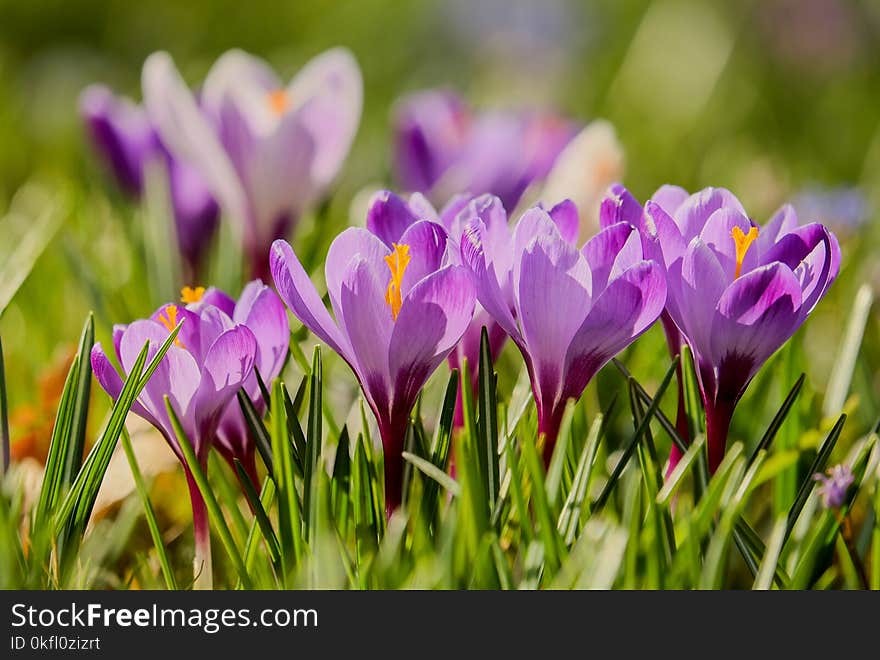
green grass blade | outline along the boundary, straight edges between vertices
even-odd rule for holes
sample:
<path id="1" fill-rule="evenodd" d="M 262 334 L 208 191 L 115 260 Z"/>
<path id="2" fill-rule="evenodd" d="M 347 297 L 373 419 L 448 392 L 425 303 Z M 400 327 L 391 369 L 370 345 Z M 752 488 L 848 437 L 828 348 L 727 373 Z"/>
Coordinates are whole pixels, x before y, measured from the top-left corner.
<path id="1" fill-rule="evenodd" d="M 673 361 L 660 384 L 652 402 L 624 450 L 623 454 L 615 466 L 603 490 L 591 508 L 593 512 L 604 505 L 614 488 L 624 469 L 631 458 L 637 445 L 648 427 L 671 380 L 676 371 L 677 363 Z"/>
<path id="2" fill-rule="evenodd" d="M 297 496 L 286 416 L 286 411 L 283 401 L 282 381 L 276 379 L 273 386 L 272 394 L 271 435 L 276 486 L 278 501 L 278 523 L 282 562 L 282 579 L 285 584 L 295 566 L 303 556 L 304 548 L 302 533 L 301 512 Z"/>
<path id="3" fill-rule="evenodd" d="M 123 429 L 121 436 L 121 442 L 131 470 L 135 487 L 144 510 L 144 514 L 149 530 L 160 564 L 166 588 L 170 590 L 177 590 L 178 587 L 164 541 L 162 537 L 154 511 L 150 502 L 148 491 L 143 479 L 127 430 Z"/>
<path id="4" fill-rule="evenodd" d="M 271 438 L 260 416 L 247 393 L 241 388 L 237 393 L 237 397 L 240 408 L 247 427 L 254 442 L 257 450 L 270 476 L 274 475 L 274 466 L 272 458 Z"/>
<path id="5" fill-rule="evenodd" d="M 251 588 L 251 581 L 245 564 L 231 533 L 219 504 L 209 483 L 207 477 L 196 456 L 192 445 L 184 430 L 167 394 L 164 398 L 166 409 L 187 467 L 190 471 L 198 487 L 207 508 L 210 520 L 236 570 L 239 579 L 245 588 Z"/>
<path id="6" fill-rule="evenodd" d="M 402 457 L 409 462 L 426 476 L 433 480 L 454 496 L 460 495 L 461 491 L 460 485 L 451 477 L 447 473 L 442 471 L 429 461 L 412 453 L 404 451 Z"/>
<path id="7" fill-rule="evenodd" d="M 813 475 L 824 471 L 827 462 L 843 429 L 847 416 L 842 413 L 823 443 L 801 484 L 800 488 L 787 516 L 786 540 L 788 538 L 816 482 L 813 478 Z"/>
<path id="8" fill-rule="evenodd" d="M 82 462 L 90 399 L 92 372 L 90 355 L 94 342 L 94 316 L 90 313 L 82 333 L 76 360 L 78 369 L 74 394 L 70 430 L 71 436 L 66 454 L 64 469 L 61 478 L 61 487 L 65 490 L 71 485 Z"/>
<path id="9" fill-rule="evenodd" d="M 486 326 L 481 331 L 479 380 L 478 395 L 478 424 L 480 463 L 489 511 L 493 511 L 496 506 L 500 487 L 498 441 L 499 430 L 498 421 L 498 408 L 496 386 L 496 377 Z"/>
<path id="10" fill-rule="evenodd" d="M 304 466 L 303 498 L 304 502 L 303 511 L 307 533 L 306 538 L 310 541 L 314 539 L 316 532 L 315 500 L 316 472 L 321 469 L 320 462 L 322 447 L 322 423 L 323 417 L 322 394 L 323 387 L 322 364 L 320 348 L 316 346 L 314 351 L 309 388 L 309 398 L 308 421 L 306 443 L 306 458 Z"/>
<path id="11" fill-rule="evenodd" d="M 567 546 L 575 542 L 581 513 L 587 494 L 593 467 L 598 449 L 606 416 L 599 413 L 594 420 L 582 449 L 571 487 L 559 517 L 557 526 Z"/>
<path id="12" fill-rule="evenodd" d="M 236 458 L 234 464 L 236 473 L 242 484 L 244 493 L 253 512 L 257 523 L 270 555 L 273 564 L 277 564 L 280 559 L 280 548 L 278 540 L 270 521 L 268 515 L 263 506 L 260 496 L 241 462 Z"/>
<path id="13" fill-rule="evenodd" d="M 843 340 L 840 345 L 826 391 L 823 406 L 823 415 L 827 418 L 838 414 L 843 408 L 850 386 L 874 299 L 874 295 L 870 284 L 866 283 L 861 285 L 856 295 L 847 325 Z"/>
<path id="14" fill-rule="evenodd" d="M 694 464 L 700 453 L 704 449 L 705 439 L 705 435 L 700 435 L 691 444 L 669 476 L 665 481 L 656 498 L 658 504 L 668 504 L 680 485 L 684 477 L 690 470 Z"/>
<path id="15" fill-rule="evenodd" d="M 772 442 L 778 432 L 799 395 L 805 380 L 806 375 L 802 373 L 786 397 L 782 405 L 776 413 L 770 424 L 762 437 L 753 450 L 748 461 L 749 466 L 753 463 L 760 451 L 769 449 Z"/>

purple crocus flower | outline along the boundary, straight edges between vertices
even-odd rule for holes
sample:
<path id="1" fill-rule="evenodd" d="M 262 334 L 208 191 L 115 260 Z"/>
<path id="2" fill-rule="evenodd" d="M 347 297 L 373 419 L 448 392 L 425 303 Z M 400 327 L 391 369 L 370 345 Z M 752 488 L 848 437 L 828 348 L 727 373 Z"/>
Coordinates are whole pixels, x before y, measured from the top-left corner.
<path id="1" fill-rule="evenodd" d="M 86 124 L 96 151 L 106 162 L 124 192 L 138 200 L 143 194 L 145 172 L 150 162 L 163 163 L 167 169 L 169 191 L 180 250 L 191 277 L 196 277 L 202 257 L 214 234 L 219 216 L 219 208 L 198 172 L 192 167 L 172 157 L 160 141 L 144 109 L 126 98 L 117 96 L 105 86 L 96 84 L 86 88 L 80 98 L 80 112 Z"/>
<path id="2" fill-rule="evenodd" d="M 397 105 L 393 120 L 394 141 L 393 154 L 395 178 L 403 189 L 425 193 L 434 201 L 448 199 L 454 192 L 467 191 L 476 194 L 491 193 L 501 198 L 505 208 L 514 209 L 528 185 L 546 177 L 559 154 L 577 132 L 576 125 L 552 114 L 533 112 L 501 112 L 473 113 L 458 96 L 448 91 L 431 90 L 417 93 L 404 98 Z"/>
<path id="3" fill-rule="evenodd" d="M 464 212 L 473 204 L 478 208 L 492 204 L 494 212 L 485 214 L 492 233 L 507 231 L 507 217 L 503 209 L 493 205 L 494 198 L 488 195 L 472 197 L 462 195 L 455 197 L 438 213 L 427 199 L 419 193 L 414 193 L 407 201 L 389 191 L 379 191 L 373 196 L 367 216 L 367 229 L 378 236 L 390 250 L 407 229 L 418 222 L 426 220 L 437 223 L 444 227 L 454 245 L 452 253 L 456 258 L 464 228 L 464 218 L 471 218 L 477 211 Z M 473 317 L 459 342 L 447 358 L 450 368 L 461 369 L 465 359 L 468 363 L 472 390 L 476 390 L 479 374 L 478 370 L 482 327 L 487 328 L 491 353 L 495 357 L 504 345 L 507 335 L 478 302 Z M 463 425 L 462 392 L 459 388 L 454 420 L 457 427 Z"/>
<path id="4" fill-rule="evenodd" d="M 840 508 L 844 502 L 849 487 L 854 481 L 854 476 L 850 467 L 843 464 L 839 464 L 827 470 L 827 476 L 818 473 L 813 476 L 814 480 L 821 483 L 817 491 L 825 508 Z"/>
<path id="5" fill-rule="evenodd" d="M 196 568 L 205 580 L 210 580 L 210 543 L 207 510 L 191 472 L 187 469 L 165 406 L 164 397 L 168 396 L 199 461 L 204 466 L 225 410 L 239 388 L 248 383 L 258 351 L 257 339 L 249 328 L 236 322 L 218 306 L 197 302 L 187 305 L 173 303 L 163 305 L 149 318 L 113 327 L 113 349 L 124 374 L 128 374 L 144 344 L 150 343 L 148 360 L 178 324 L 182 323 L 178 336 L 131 409 L 159 430 L 184 466 L 192 504 L 196 551 Z M 92 367 L 101 386 L 115 400 L 122 390 L 123 380 L 100 343 L 96 343 L 91 354 Z M 192 293 L 184 289 L 184 302 Z"/>
<path id="6" fill-rule="evenodd" d="M 403 460 L 401 455 L 409 415 L 423 384 L 459 342 L 474 314 L 475 291 L 468 272 L 453 261 L 447 247 L 447 234 L 439 224 L 423 220 L 408 227 L 390 248 L 365 228 L 348 228 L 334 240 L 327 255 L 325 275 L 334 321 L 290 245 L 281 239 L 273 244 L 270 263 L 277 290 L 294 315 L 347 362 L 360 382 L 367 402 L 376 417 L 384 449 L 386 509 L 389 514 L 401 504 Z"/>
<path id="7" fill-rule="evenodd" d="M 728 190 L 711 187 L 689 196 L 685 190 L 665 185 L 645 206 L 643 230 L 656 238 L 668 276 L 667 312 L 693 351 L 707 420 L 707 439 L 710 470 L 716 469 L 723 456 L 733 410 L 760 366 L 794 334 L 837 277 L 841 254 L 835 235 L 824 226 L 816 223 L 800 226 L 793 207 L 784 205 L 763 228 L 755 224 L 746 214 L 739 200 Z M 623 194 L 620 213 L 630 198 Z"/>
<path id="8" fill-rule="evenodd" d="M 144 63 L 143 82 L 145 105 L 162 139 L 174 156 L 196 168 L 238 229 L 253 273 L 258 276 L 267 274 L 269 246 L 274 239 L 285 236 L 299 217 L 321 198 L 339 171 L 355 135 L 361 112 L 362 82 L 356 62 L 346 49 L 332 49 L 313 59 L 287 84 L 283 83 L 265 62 L 240 50 L 229 51 L 218 59 L 204 81 L 198 103 L 166 52 L 154 53 Z"/>
<path id="9" fill-rule="evenodd" d="M 538 206 L 524 213 L 511 234 L 505 224 L 488 221 L 487 214 L 499 212 L 500 200 L 481 208 L 475 204 L 461 244 L 462 260 L 474 274 L 478 299 L 518 346 L 528 369 L 537 407 L 539 432 L 545 436 L 544 459 L 549 463 L 567 400 L 578 398 L 599 369 L 652 325 L 662 311 L 667 296 L 662 266 L 646 256 L 639 231 L 632 224 L 621 222 L 609 226 L 590 239 L 579 251 L 575 245 L 578 231 L 577 215 L 571 203 L 563 203 L 548 212 Z"/>

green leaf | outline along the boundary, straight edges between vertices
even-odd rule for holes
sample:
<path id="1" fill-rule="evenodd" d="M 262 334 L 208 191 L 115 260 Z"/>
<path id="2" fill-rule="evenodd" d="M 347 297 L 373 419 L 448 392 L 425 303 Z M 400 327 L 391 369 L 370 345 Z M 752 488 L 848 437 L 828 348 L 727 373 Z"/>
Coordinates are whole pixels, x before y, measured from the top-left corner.
<path id="1" fill-rule="evenodd" d="M 92 372 L 90 355 L 94 342 L 94 316 L 90 313 L 82 333 L 76 360 L 78 364 L 78 371 L 74 395 L 70 431 L 71 435 L 61 482 L 61 487 L 66 490 L 71 485 L 82 462 L 85 440 L 86 426 L 88 417 L 90 397 Z"/>
<path id="2" fill-rule="evenodd" d="M 447 473 L 442 471 L 429 461 L 409 452 L 404 451 L 401 456 L 418 469 L 426 476 L 433 480 L 453 495 L 456 496 L 460 495 L 461 489 L 460 485 L 451 477 Z"/>
<path id="3" fill-rule="evenodd" d="M 478 437 L 480 464 L 487 502 L 488 511 L 494 510 L 498 499 L 500 485 L 498 445 L 498 408 L 496 388 L 496 377 L 486 326 L 481 329 L 479 382 L 478 395 Z"/>
<path id="4" fill-rule="evenodd" d="M 581 514 L 586 497 L 598 448 L 605 422 L 609 415 L 598 414 L 594 420 L 581 453 L 570 490 L 560 513 L 557 526 L 564 539 L 565 544 L 569 546 L 575 542 Z"/>
<path id="5" fill-rule="evenodd" d="M 874 298 L 871 285 L 865 282 L 859 289 L 856 295 L 843 339 L 839 347 L 839 351 L 833 364 L 833 369 L 826 390 L 823 405 L 823 414 L 826 418 L 836 415 L 843 409 L 852 379 Z"/>
<path id="6" fill-rule="evenodd" d="M 274 475 L 274 466 L 272 458 L 271 438 L 261 418 L 249 396 L 242 388 L 237 393 L 237 398 L 242 414 L 251 436 L 254 440 L 256 448 L 270 476 Z"/>
<path id="7" fill-rule="evenodd" d="M 323 380 L 320 348 L 316 346 L 314 351 L 309 389 L 309 399 L 308 422 L 306 444 L 306 459 L 304 465 L 303 497 L 304 501 L 303 511 L 305 519 L 307 534 L 306 538 L 310 541 L 315 538 L 315 513 L 313 505 L 315 501 L 314 487 L 316 483 L 314 475 L 320 468 L 320 461 L 322 446 L 322 421 L 323 417 L 322 398 Z"/>
<path id="8" fill-rule="evenodd" d="M 267 547 L 273 564 L 278 564 L 280 560 L 280 546 L 268 516 L 264 508 L 260 497 L 246 470 L 240 461 L 235 457 L 234 464 L 236 473 L 242 485 L 244 492 Z"/>
<path id="9" fill-rule="evenodd" d="M 282 583 L 286 585 L 294 567 L 298 564 L 305 551 L 305 545 L 302 536 L 302 527 L 301 512 L 295 485 L 290 443 L 288 437 L 288 428 L 286 418 L 286 409 L 283 402 L 283 383 L 277 378 L 273 384 L 270 424 L 276 487 L 278 502 L 278 522 L 282 564 Z"/>
<path id="10" fill-rule="evenodd" d="M 769 449 L 772 442 L 798 397 L 805 381 L 805 374 L 802 373 L 788 394 L 782 405 L 776 413 L 769 426 L 749 457 L 748 463 L 752 464 L 760 451 Z"/>
<path id="11" fill-rule="evenodd" d="M 121 442 L 131 470 L 135 487 L 142 504 L 149 531 L 159 560 L 166 588 L 170 590 L 177 590 L 178 587 L 164 541 L 161 534 L 156 517 L 149 498 L 149 493 L 143 479 L 127 430 L 123 429 L 121 436 Z"/>
<path id="12" fill-rule="evenodd" d="M 677 363 L 673 361 L 660 384 L 651 404 L 636 429 L 632 437 L 626 446 L 622 455 L 615 466 L 603 490 L 591 508 L 593 512 L 602 507 L 608 499 L 623 471 L 633 454 L 637 445 L 643 436 L 659 406 L 660 401 L 676 371 Z"/>
<path id="13" fill-rule="evenodd" d="M 823 443 L 803 481 L 794 502 L 789 510 L 787 518 L 786 538 L 787 540 L 816 482 L 813 478 L 815 474 L 823 472 L 826 464 L 842 431 L 847 418 L 846 414 L 842 414 L 834 425 Z"/>

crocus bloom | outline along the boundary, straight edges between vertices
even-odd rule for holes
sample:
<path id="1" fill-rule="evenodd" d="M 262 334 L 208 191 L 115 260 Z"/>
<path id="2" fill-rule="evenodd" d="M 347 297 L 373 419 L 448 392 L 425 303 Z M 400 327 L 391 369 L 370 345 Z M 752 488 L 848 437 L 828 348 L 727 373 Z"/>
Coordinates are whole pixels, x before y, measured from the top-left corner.
<path id="1" fill-rule="evenodd" d="M 505 224 L 495 223 L 499 230 L 493 234 L 486 214 L 499 212 L 500 202 L 478 209 L 467 225 L 461 247 L 463 261 L 474 274 L 478 299 L 518 346 L 528 369 L 537 407 L 539 432 L 545 436 L 544 458 L 549 463 L 567 400 L 579 398 L 589 381 L 609 360 L 651 326 L 662 311 L 666 297 L 666 286 L 661 265 L 645 256 L 639 231 L 629 223 L 614 223 L 590 239 L 579 251 L 575 245 L 579 225 L 571 204 L 560 204 L 549 212 L 537 207 L 524 213 L 511 234 Z"/>
<path id="2" fill-rule="evenodd" d="M 453 256 L 457 256 L 464 226 L 462 218 L 472 218 L 483 206 L 492 205 L 495 212 L 486 214 L 491 233 L 507 232 L 507 217 L 503 209 L 494 205 L 493 197 L 486 195 L 475 198 L 464 196 L 456 196 L 438 213 L 427 199 L 419 193 L 414 193 L 407 201 L 389 191 L 380 191 L 374 195 L 367 216 L 367 229 L 380 238 L 390 250 L 398 242 L 406 229 L 420 221 L 427 220 L 443 226 L 454 245 Z M 482 306 L 477 303 L 474 315 L 457 346 L 448 356 L 449 367 L 461 369 L 466 358 L 469 368 L 472 389 L 476 390 L 479 374 L 478 370 L 482 327 L 487 328 L 491 353 L 494 357 L 500 352 L 507 335 Z M 455 413 L 455 425 L 463 425 L 462 393 L 459 389 Z M 472 204 L 474 209 L 468 210 Z"/>
<path id="3" fill-rule="evenodd" d="M 854 476 L 850 467 L 841 463 L 827 470 L 827 476 L 818 473 L 813 476 L 814 480 L 821 483 L 817 491 L 825 508 L 839 508 L 844 502 L 849 486 L 854 482 Z"/>
<path id="4" fill-rule="evenodd" d="M 236 322 L 218 306 L 196 302 L 188 305 L 171 303 L 162 306 L 148 319 L 138 320 L 126 326 L 118 325 L 113 328 L 113 349 L 124 374 L 128 374 L 144 345 L 149 342 L 148 360 L 152 357 L 174 328 L 182 322 L 178 336 L 133 406 L 132 411 L 153 424 L 162 434 L 180 460 L 185 464 L 163 397 L 168 396 L 199 461 L 204 466 L 224 412 L 236 393 L 250 379 L 257 352 L 257 341 L 252 330 Z M 184 467 L 192 503 L 196 550 L 196 567 L 204 579 L 210 580 L 210 545 L 207 509 L 190 471 Z M 110 396 L 117 400 L 123 386 L 123 380 L 100 344 L 96 343 L 90 356 L 96 378 Z M 184 302 L 192 296 L 192 291 L 184 290 Z"/>
<path id="5" fill-rule="evenodd" d="M 393 155 L 395 178 L 402 188 L 423 193 L 436 202 L 444 201 L 457 192 L 466 191 L 476 195 L 490 193 L 500 197 L 506 209 L 514 209 L 526 189 L 532 182 L 544 179 L 561 151 L 576 133 L 577 128 L 574 124 L 552 114 L 532 112 L 501 112 L 473 113 L 458 96 L 450 92 L 433 90 L 416 93 L 401 100 L 396 107 L 393 120 L 394 142 Z"/>
<path id="6" fill-rule="evenodd" d="M 763 228 L 750 221 L 737 197 L 723 188 L 709 188 L 689 196 L 680 188 L 664 187 L 645 206 L 644 229 L 657 237 L 668 278 L 667 311 L 693 351 L 706 415 L 710 470 L 715 470 L 722 458 L 734 408 L 761 365 L 794 334 L 836 278 L 841 261 L 837 237 L 821 224 L 800 225 L 793 207 L 784 205 Z"/>
<path id="7" fill-rule="evenodd" d="M 205 249 L 213 236 L 218 222 L 219 208 L 198 172 L 191 166 L 172 157 L 160 141 L 144 109 L 126 98 L 117 96 L 104 86 L 95 84 L 85 89 L 80 98 L 80 112 L 86 124 L 96 151 L 103 158 L 125 193 L 138 199 L 143 195 L 145 173 L 150 162 L 163 163 L 167 170 L 169 192 L 179 246 L 190 275 L 196 274 Z"/>
<path id="8" fill-rule="evenodd" d="M 176 157 L 195 166 L 240 232 L 245 253 L 256 276 L 265 274 L 270 242 L 287 234 L 299 216 L 320 199 L 338 173 L 353 140 L 361 113 L 362 83 L 358 66 L 347 49 L 333 49 L 313 59 L 288 84 L 284 84 L 264 61 L 235 49 L 221 56 L 205 78 L 198 104 L 166 52 L 155 53 L 146 60 L 143 72 L 144 101 L 162 139 Z"/>
<path id="9" fill-rule="evenodd" d="M 376 417 L 384 449 L 386 508 L 388 514 L 401 504 L 403 460 L 401 455 L 409 415 L 423 385 L 461 338 L 473 316 L 475 301 L 473 282 L 465 269 L 449 261 L 447 233 L 436 223 L 425 221 L 412 224 L 390 248 L 364 228 L 348 228 L 333 241 L 327 256 L 325 274 L 334 321 L 290 245 L 281 239 L 273 244 L 270 263 L 277 290 L 295 316 L 348 363 L 360 383 L 367 402 Z"/>

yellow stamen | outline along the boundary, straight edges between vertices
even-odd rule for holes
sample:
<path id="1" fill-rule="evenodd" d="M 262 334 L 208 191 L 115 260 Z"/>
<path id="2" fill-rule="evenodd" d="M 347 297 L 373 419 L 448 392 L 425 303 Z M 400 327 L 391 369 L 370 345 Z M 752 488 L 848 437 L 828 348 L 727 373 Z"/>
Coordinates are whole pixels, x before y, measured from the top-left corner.
<path id="1" fill-rule="evenodd" d="M 268 93 L 267 97 L 270 108 L 273 113 L 278 116 L 282 115 L 291 107 L 291 102 L 288 94 L 285 89 L 277 89 Z"/>
<path id="2" fill-rule="evenodd" d="M 158 319 L 167 330 L 170 334 L 178 324 L 178 309 L 176 305 L 170 304 L 164 308 L 163 312 L 159 314 Z M 178 335 L 174 343 L 181 348 L 185 348 Z"/>
<path id="3" fill-rule="evenodd" d="M 402 305 L 401 286 L 405 270 L 410 262 L 409 249 L 409 245 L 393 243 L 393 250 L 391 254 L 384 257 L 390 271 L 391 277 L 386 292 L 385 301 L 390 307 L 393 319 L 396 321 Z"/>
<path id="4" fill-rule="evenodd" d="M 193 288 L 185 285 L 181 290 L 181 301 L 185 304 L 197 303 L 201 300 L 205 292 L 205 287 L 199 286 Z"/>
<path id="5" fill-rule="evenodd" d="M 734 240 L 736 251 L 736 266 L 734 279 L 739 278 L 741 271 L 743 262 L 747 252 L 752 243 L 758 238 L 758 227 L 752 226 L 746 234 L 738 227 L 734 227 L 731 232 L 731 236 Z"/>

